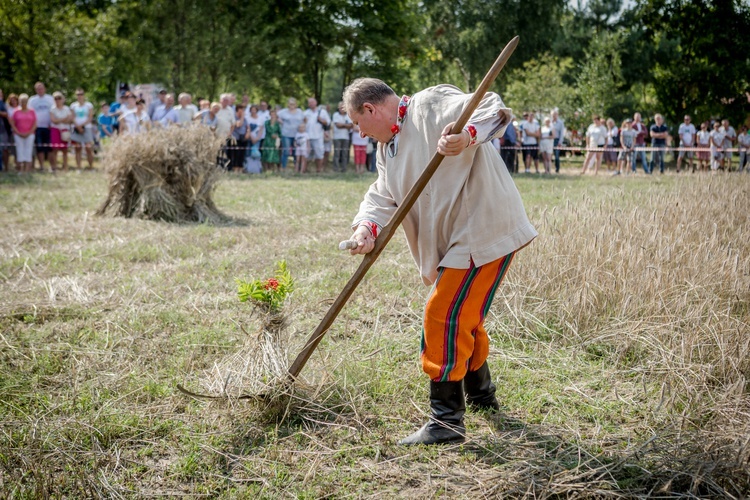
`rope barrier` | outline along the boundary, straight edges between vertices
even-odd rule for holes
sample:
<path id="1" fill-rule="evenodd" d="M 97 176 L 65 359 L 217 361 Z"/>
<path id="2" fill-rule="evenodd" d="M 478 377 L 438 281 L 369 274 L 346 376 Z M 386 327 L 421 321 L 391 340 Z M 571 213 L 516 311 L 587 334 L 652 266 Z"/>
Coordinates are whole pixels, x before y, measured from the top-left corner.
<path id="1" fill-rule="evenodd" d="M 86 143 L 76 143 L 75 141 L 71 141 L 68 143 L 34 143 L 34 147 L 42 146 L 43 147 L 55 148 L 72 147 L 73 143 L 80 144 L 94 144 L 94 142 Z M 248 145 L 244 147 L 236 146 L 221 146 L 220 149 L 225 150 L 230 150 L 228 149 L 237 150 L 239 149 L 244 150 L 248 150 L 252 147 Z M 4 147 L 15 146 L 15 142 L 0 142 L 0 147 Z M 273 147 L 261 147 L 260 150 L 267 149 L 273 149 L 282 150 L 282 147 L 277 148 Z M 294 146 L 289 147 L 294 151 Z"/>
<path id="2" fill-rule="evenodd" d="M 632 148 L 612 147 L 603 147 L 591 148 L 571 146 L 556 146 L 552 150 L 579 152 L 628 152 L 645 151 L 650 152 L 655 151 L 668 152 L 677 151 L 710 152 L 710 147 L 671 147 L 665 146 L 661 147 L 645 146 L 636 146 Z M 532 146 L 526 146 L 501 146 L 500 150 L 514 150 L 518 151 L 527 150 L 538 150 L 542 149 L 538 145 Z M 745 148 L 734 147 L 736 148 L 723 148 L 718 150 L 722 152 L 743 152 L 749 150 Z"/>
<path id="3" fill-rule="evenodd" d="M 556 146 L 552 150 L 578 152 L 631 152 L 642 151 L 651 152 L 655 151 L 668 152 L 677 152 L 681 151 L 692 152 L 710 152 L 710 147 L 670 147 L 636 146 L 631 149 L 619 147 L 603 147 L 591 148 L 572 146 Z M 501 146 L 500 150 L 514 150 L 518 151 L 529 150 L 538 150 L 542 149 L 537 145 L 533 146 L 528 145 L 524 146 L 515 145 L 517 146 Z M 50 143 L 34 144 L 35 147 L 41 146 L 55 148 L 71 147 L 75 140 L 68 143 Z M 750 148 L 734 147 L 732 148 L 723 148 L 717 150 L 720 152 L 745 152 L 750 151 Z M 223 150 L 251 149 L 250 145 L 242 146 L 225 146 L 220 147 Z M 1 142 L 0 147 L 4 147 L 15 146 L 15 142 Z M 273 149 L 281 151 L 284 147 L 271 147 L 265 146 L 258 149 L 264 150 Z M 288 148 L 294 150 L 296 146 L 293 145 Z M 75 143 L 78 144 L 87 144 L 85 143 Z"/>

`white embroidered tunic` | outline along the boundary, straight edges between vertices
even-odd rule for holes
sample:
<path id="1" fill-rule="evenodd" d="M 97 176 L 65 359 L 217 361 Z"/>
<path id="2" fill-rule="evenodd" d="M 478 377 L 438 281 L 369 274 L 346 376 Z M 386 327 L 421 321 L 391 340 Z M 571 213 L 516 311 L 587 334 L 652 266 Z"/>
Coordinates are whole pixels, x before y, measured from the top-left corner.
<path id="1" fill-rule="evenodd" d="M 538 233 L 528 219 L 517 189 L 500 156 L 492 146 L 491 140 L 502 135 L 511 117 L 511 110 L 506 108 L 497 94 L 487 93 L 473 114 L 467 126 L 475 142 L 459 155 L 445 158 L 404 220 L 403 226 L 410 250 L 426 285 L 434 283 L 440 267 L 464 269 L 489 263 L 527 245 Z M 444 126 L 457 120 L 471 96 L 450 85 L 438 85 L 415 94 L 408 103 L 408 111 L 400 125 L 395 152 L 391 143 L 378 145 L 377 158 L 378 179 L 368 189 L 352 227 L 364 221 L 371 221 L 381 228 L 387 223 L 427 165 L 435 152 Z"/>

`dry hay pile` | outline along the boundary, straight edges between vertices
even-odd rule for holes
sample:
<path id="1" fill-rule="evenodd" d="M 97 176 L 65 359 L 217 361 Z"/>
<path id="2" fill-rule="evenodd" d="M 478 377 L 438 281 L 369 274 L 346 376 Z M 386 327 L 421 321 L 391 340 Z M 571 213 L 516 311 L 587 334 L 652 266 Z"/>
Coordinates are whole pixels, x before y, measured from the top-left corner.
<path id="1" fill-rule="evenodd" d="M 105 162 L 110 178 L 108 197 L 98 210 L 97 215 L 111 214 L 117 216 L 146 218 L 174 222 L 198 222 L 219 223 L 228 219 L 213 203 L 212 194 L 223 170 L 217 166 L 217 156 L 223 141 L 217 138 L 208 128 L 198 126 L 158 128 L 143 134 L 122 136 L 115 140 L 107 152 Z"/>

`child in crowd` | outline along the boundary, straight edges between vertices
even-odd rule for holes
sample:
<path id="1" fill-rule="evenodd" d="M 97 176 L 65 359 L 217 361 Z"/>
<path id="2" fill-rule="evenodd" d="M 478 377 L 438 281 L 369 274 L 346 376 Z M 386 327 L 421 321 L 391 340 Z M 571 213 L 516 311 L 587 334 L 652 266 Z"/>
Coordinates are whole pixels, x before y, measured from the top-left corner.
<path id="1" fill-rule="evenodd" d="M 150 118 L 147 111 L 145 100 L 139 97 L 136 102 L 136 115 L 138 119 L 138 132 L 144 132 L 150 130 L 152 125 Z"/>
<path id="2" fill-rule="evenodd" d="M 356 173 L 361 175 L 365 173 L 367 158 L 367 146 L 370 141 L 369 137 L 363 137 L 361 136 L 359 127 L 355 125 L 352 134 L 352 143 L 354 151 L 354 158 Z"/>
<path id="3" fill-rule="evenodd" d="M 63 162 L 62 167 L 64 171 L 68 171 L 68 152 L 70 136 L 70 125 L 73 119 L 73 114 L 69 107 L 65 103 L 65 96 L 57 90 L 53 95 L 55 106 L 49 110 L 51 123 L 50 134 L 51 150 L 48 157 L 52 171 L 57 171 L 57 160 L 58 152 L 62 152 Z"/>
<path id="4" fill-rule="evenodd" d="M 628 166 L 632 163 L 635 140 L 637 133 L 631 129 L 630 120 L 626 120 L 621 123 L 620 140 L 621 149 L 618 156 L 618 161 L 616 175 L 627 171 Z"/>
<path id="5" fill-rule="evenodd" d="M 700 129 L 697 133 L 697 144 L 700 149 L 698 153 L 698 159 L 701 171 L 705 171 L 708 170 L 710 157 L 710 133 L 708 130 L 708 122 L 703 122 Z"/>
<path id="6" fill-rule="evenodd" d="M 605 150 L 603 157 L 607 166 L 608 171 L 614 169 L 619 172 L 617 165 L 619 157 L 618 150 L 620 146 L 620 131 L 612 118 L 607 118 L 605 124 L 607 131 Z"/>
<path id="7" fill-rule="evenodd" d="M 98 128 L 98 135 L 99 143 L 105 139 L 113 136 L 114 132 L 113 124 L 114 120 L 109 111 L 110 107 L 108 103 L 102 102 L 100 106 L 100 113 L 97 118 Z"/>
<path id="8" fill-rule="evenodd" d="M 548 117 L 544 119 L 543 125 L 541 128 L 541 137 L 539 143 L 539 152 L 541 153 L 545 172 L 545 174 L 551 174 L 551 166 L 553 155 L 553 150 L 554 140 L 553 131 L 551 127 L 551 119 Z"/>
<path id="9" fill-rule="evenodd" d="M 306 124 L 303 123 L 299 125 L 297 133 L 294 140 L 295 146 L 295 152 L 296 156 L 295 167 L 297 173 L 306 173 L 307 157 L 310 151 L 309 136 L 306 130 Z"/>

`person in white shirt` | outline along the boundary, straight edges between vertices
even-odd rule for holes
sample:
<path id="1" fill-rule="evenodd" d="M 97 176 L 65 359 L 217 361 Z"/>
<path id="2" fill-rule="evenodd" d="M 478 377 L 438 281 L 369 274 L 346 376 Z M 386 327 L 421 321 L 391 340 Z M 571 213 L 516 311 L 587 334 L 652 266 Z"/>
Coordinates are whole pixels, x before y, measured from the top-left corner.
<path id="1" fill-rule="evenodd" d="M 554 132 L 551 126 L 551 119 L 548 117 L 544 119 L 544 124 L 541 128 L 541 137 L 539 150 L 542 155 L 544 169 L 546 174 L 550 174 L 552 161 L 554 140 L 553 137 Z"/>
<path id="2" fill-rule="evenodd" d="M 723 119 L 721 123 L 721 130 L 724 135 L 724 144 L 723 144 L 725 163 L 727 171 L 731 172 L 732 168 L 731 166 L 732 160 L 732 149 L 737 139 L 737 136 L 734 128 L 729 123 L 728 119 Z"/>
<path id="3" fill-rule="evenodd" d="M 265 134 L 265 121 L 260 116 L 258 106 L 251 105 L 248 113 L 244 114 L 246 122 L 249 128 L 249 134 L 246 152 L 246 165 L 252 164 L 249 173 L 260 173 L 262 168 L 260 160 L 262 153 L 261 147 L 262 143 L 262 138 Z"/>
<path id="4" fill-rule="evenodd" d="M 745 165 L 750 161 L 750 154 L 748 154 L 750 151 L 750 134 L 748 133 L 748 129 L 744 124 L 740 128 L 740 133 L 738 137 L 739 155 L 739 166 L 738 168 L 741 173 L 744 169 Z M 747 171 L 750 172 L 750 167 Z"/>
<path id="5" fill-rule="evenodd" d="M 713 130 L 710 134 L 711 167 L 714 172 L 720 168 L 724 170 L 725 163 L 724 148 L 725 135 L 718 120 L 714 122 Z"/>
<path id="6" fill-rule="evenodd" d="M 261 100 L 258 105 L 258 115 L 261 119 L 265 120 L 264 123 L 270 119 L 271 110 L 270 110 L 268 102 L 265 100 Z"/>
<path id="7" fill-rule="evenodd" d="M 698 153 L 698 160 L 700 171 L 708 170 L 711 157 L 710 150 L 710 133 L 708 129 L 709 123 L 707 122 L 701 122 L 700 130 L 696 133 L 697 145 L 699 150 Z"/>
<path id="8" fill-rule="evenodd" d="M 323 172 L 323 160 L 325 152 L 324 139 L 324 131 L 329 127 L 331 120 L 327 111 L 323 108 L 318 106 L 317 100 L 312 97 L 308 99 L 308 108 L 304 113 L 306 124 L 306 130 L 309 137 L 310 151 L 310 158 L 315 159 L 316 165 L 316 171 L 319 173 Z"/>
<path id="9" fill-rule="evenodd" d="M 147 131 L 151 128 L 151 120 L 147 110 L 145 99 L 139 98 L 136 102 L 137 131 L 139 133 Z"/>
<path id="10" fill-rule="evenodd" d="M 539 173 L 538 164 L 538 146 L 541 135 L 540 127 L 534 116 L 534 113 L 530 112 L 526 115 L 526 121 L 523 122 L 521 130 L 522 134 L 522 148 L 526 173 L 530 172 L 531 161 L 533 160 L 536 173 Z"/>
<path id="11" fill-rule="evenodd" d="M 81 168 L 82 154 L 82 145 L 85 147 L 88 165 L 88 169 L 93 169 L 93 127 L 94 109 L 92 103 L 86 100 L 84 90 L 78 87 L 75 94 L 77 101 L 71 104 L 70 108 L 74 115 L 73 122 L 73 128 L 71 132 L 71 141 L 74 147 L 76 166 L 79 170 Z"/>
<path id="12" fill-rule="evenodd" d="M 460 133 L 454 135 L 451 130 L 473 96 L 450 85 L 438 85 L 412 95 L 399 97 L 386 83 L 376 79 L 360 78 L 352 82 L 343 93 L 346 108 L 353 123 L 359 126 L 361 136 L 368 136 L 378 141 L 377 164 L 378 177 L 370 186 L 351 225 L 356 248 L 350 250 L 351 255 L 363 255 L 373 251 L 381 230 L 403 205 L 405 197 L 436 151 L 447 158 L 431 178 L 425 191 L 405 216 L 402 228 L 424 284 L 432 287 L 424 310 L 420 355 L 422 367 L 430 382 L 430 420 L 416 432 L 398 442 L 404 446 L 464 442 L 466 432 L 464 417 L 467 407 L 489 412 L 500 411 L 487 359 L 490 343 L 484 324 L 484 315 L 516 252 L 532 241 L 538 234 L 527 218 L 520 196 L 501 158 L 489 142 L 503 134 L 513 115 L 497 94 L 487 93 Z"/>
<path id="13" fill-rule="evenodd" d="M 235 113 L 230 104 L 230 94 L 224 94 L 220 95 L 220 104 L 221 108 L 216 115 L 217 122 L 215 130 L 217 137 L 228 139 L 231 134 L 233 124 L 235 121 Z"/>
<path id="14" fill-rule="evenodd" d="M 55 105 L 53 97 L 46 93 L 46 88 L 43 82 L 37 82 L 34 86 L 36 94 L 29 99 L 28 104 L 29 109 L 34 110 L 37 117 L 37 126 L 35 134 L 35 145 L 37 152 L 37 158 L 40 164 L 40 169 L 44 171 L 44 160 L 49 159 L 51 148 L 51 122 L 50 111 Z"/>
<path id="15" fill-rule="evenodd" d="M 346 172 L 349 156 L 350 136 L 353 124 L 345 110 L 343 101 L 338 103 L 338 108 L 333 117 L 333 142 L 334 148 L 333 165 L 334 171 L 341 172 Z"/>
<path id="16" fill-rule="evenodd" d="M 179 105 L 175 108 L 177 113 L 177 123 L 182 126 L 186 126 L 191 124 L 195 115 L 198 113 L 198 109 L 192 102 L 192 96 L 188 93 L 179 93 L 178 99 Z"/>
<path id="17" fill-rule="evenodd" d="M 258 105 L 257 110 L 258 108 L 257 114 L 261 120 L 264 125 L 270 118 L 270 111 L 269 106 L 267 101 L 261 100 Z M 261 150 L 263 149 L 267 132 L 264 126 L 261 136 Z M 247 115 L 249 111 L 246 111 L 246 115 Z"/>
<path id="18" fill-rule="evenodd" d="M 594 115 L 592 124 L 587 128 L 586 134 L 588 149 L 587 154 L 582 167 L 581 175 L 585 174 L 593 161 L 594 163 L 594 174 L 597 174 L 602 161 L 603 151 L 606 144 L 607 130 L 598 115 Z"/>
<path id="19" fill-rule="evenodd" d="M 692 149 L 695 144 L 695 139 L 696 131 L 695 127 L 691 122 L 691 118 L 688 114 L 684 116 L 684 122 L 678 127 L 678 134 L 680 138 L 680 145 L 676 166 L 676 170 L 679 174 L 681 170 L 681 165 L 683 157 L 687 156 L 692 171 L 695 172 L 695 166 L 693 160 L 694 155 Z"/>
<path id="20" fill-rule="evenodd" d="M 139 131 L 139 123 L 138 110 L 136 104 L 136 96 L 129 92 L 125 96 L 125 103 L 121 105 L 119 119 L 118 118 L 120 135 L 128 135 L 137 134 Z"/>

